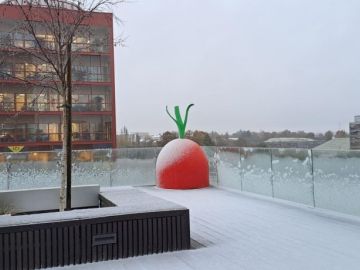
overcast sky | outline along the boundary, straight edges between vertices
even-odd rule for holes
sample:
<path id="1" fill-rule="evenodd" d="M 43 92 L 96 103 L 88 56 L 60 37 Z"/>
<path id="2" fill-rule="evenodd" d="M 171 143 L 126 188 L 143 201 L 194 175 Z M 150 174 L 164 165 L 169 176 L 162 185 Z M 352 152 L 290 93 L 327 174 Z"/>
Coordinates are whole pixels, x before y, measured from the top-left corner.
<path id="1" fill-rule="evenodd" d="M 232 132 L 242 129 L 274 131 L 286 129 L 312 131 L 336 130 L 340 128 L 348 130 L 348 124 L 356 113 L 360 115 L 360 0 L 156 0 L 138 0 L 119 6 L 114 12 L 123 20 L 123 24 L 116 26 L 115 32 L 127 38 L 125 48 L 116 47 L 116 92 L 117 130 L 126 125 L 130 132 L 147 131 L 154 134 L 177 129 L 165 112 L 165 107 L 179 105 L 183 112 L 189 103 L 195 103 L 189 114 L 188 129 L 209 131 Z"/>

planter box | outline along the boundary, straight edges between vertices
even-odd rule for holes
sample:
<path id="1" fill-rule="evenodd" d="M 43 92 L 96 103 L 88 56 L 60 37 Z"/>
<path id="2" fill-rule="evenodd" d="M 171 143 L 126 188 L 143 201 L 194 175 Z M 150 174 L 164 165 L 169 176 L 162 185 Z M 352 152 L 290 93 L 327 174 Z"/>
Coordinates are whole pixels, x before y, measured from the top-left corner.
<path id="1" fill-rule="evenodd" d="M 0 220 L 0 269 L 34 269 L 109 260 L 128 257 L 190 248 L 190 237 L 189 210 L 176 204 L 147 194 L 135 189 L 125 189 L 100 193 L 100 200 L 103 205 L 112 207 L 79 210 L 16 216 L 3 216 Z"/>

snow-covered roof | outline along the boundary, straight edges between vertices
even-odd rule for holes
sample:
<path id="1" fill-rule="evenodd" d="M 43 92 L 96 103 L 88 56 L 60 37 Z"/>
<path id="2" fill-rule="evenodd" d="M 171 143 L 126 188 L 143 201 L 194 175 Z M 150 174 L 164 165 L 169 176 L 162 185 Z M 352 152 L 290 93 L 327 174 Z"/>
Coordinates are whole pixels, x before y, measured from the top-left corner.
<path id="1" fill-rule="evenodd" d="M 265 143 L 286 142 L 311 142 L 315 141 L 315 140 L 308 138 L 271 138 L 267 140 L 266 139 Z"/>
<path id="2" fill-rule="evenodd" d="M 333 139 L 328 141 L 314 148 L 316 150 L 335 150 L 344 151 L 350 150 L 350 138 L 335 138 Z"/>

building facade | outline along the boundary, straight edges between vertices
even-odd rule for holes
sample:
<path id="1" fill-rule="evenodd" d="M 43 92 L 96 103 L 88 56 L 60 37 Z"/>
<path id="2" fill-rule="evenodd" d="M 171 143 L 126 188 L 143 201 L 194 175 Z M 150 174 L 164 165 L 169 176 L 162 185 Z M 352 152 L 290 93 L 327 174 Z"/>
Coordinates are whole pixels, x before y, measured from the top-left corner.
<path id="1" fill-rule="evenodd" d="M 44 151 L 62 148 L 63 133 L 62 128 L 62 96 L 52 90 L 31 83 L 42 79 L 47 72 L 51 72 L 51 66 L 37 61 L 28 51 L 40 49 L 32 36 L 23 32 L 16 27 L 23 18 L 18 7 L 0 4 L 0 71 L 0 152 L 11 151 Z M 72 49 L 72 89 L 72 137 L 74 149 L 116 148 L 115 103 L 113 21 L 112 13 L 94 13 L 91 20 L 87 21 L 86 27 L 92 31 L 75 37 Z M 44 32 L 38 31 L 35 37 L 49 47 L 55 46 L 54 36 L 45 30 Z M 45 8 L 37 7 L 40 12 L 46 12 Z"/>
<path id="2" fill-rule="evenodd" d="M 354 122 L 351 122 L 349 125 L 350 145 L 350 149 L 360 150 L 360 116 L 358 115 L 354 117 Z"/>

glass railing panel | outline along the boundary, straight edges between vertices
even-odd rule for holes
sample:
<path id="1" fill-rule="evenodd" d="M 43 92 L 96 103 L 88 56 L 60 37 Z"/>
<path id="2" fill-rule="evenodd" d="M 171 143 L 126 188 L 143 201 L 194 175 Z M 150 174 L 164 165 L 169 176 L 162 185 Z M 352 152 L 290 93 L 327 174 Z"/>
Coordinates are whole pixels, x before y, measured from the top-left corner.
<path id="1" fill-rule="evenodd" d="M 24 189 L 28 188 L 51 187 L 60 186 L 60 173 L 59 169 L 60 155 L 58 152 L 25 152 L 23 153 L 14 153 L 8 154 L 7 163 L 8 163 L 10 175 L 9 180 L 9 189 Z"/>
<path id="2" fill-rule="evenodd" d="M 313 150 L 314 176 L 314 180 L 315 186 L 314 190 L 315 196 L 315 203 L 316 207 L 324 208 L 360 216 L 360 165 L 360 151 L 323 151 Z"/>
<path id="3" fill-rule="evenodd" d="M 111 161 L 111 149 L 99 149 L 97 150 L 81 150 L 73 151 L 73 156 L 72 185 L 98 184 L 103 187 L 110 185 Z"/>
<path id="4" fill-rule="evenodd" d="M 9 154 L 4 153 L 0 153 L 0 190 L 5 190 L 9 188 L 10 174 L 9 170 L 10 168 L 8 163 L 7 160 Z"/>
<path id="5" fill-rule="evenodd" d="M 241 163 L 243 187 L 243 191 L 252 192 L 268 196 L 272 196 L 271 171 L 271 154 L 269 149 L 255 148 L 241 148 Z"/>
<path id="6" fill-rule="evenodd" d="M 203 146 L 202 148 L 204 151 L 208 159 L 209 163 L 209 179 L 210 185 L 216 185 L 218 184 L 217 167 L 217 148 L 214 146 Z"/>
<path id="7" fill-rule="evenodd" d="M 112 150 L 112 154 L 111 183 L 112 186 L 126 186 L 128 185 L 133 186 L 150 185 L 154 185 L 156 181 L 155 171 L 156 157 L 156 148 L 124 148 L 122 149 L 118 149 Z"/>
<path id="8" fill-rule="evenodd" d="M 311 157 L 311 151 L 306 149 L 272 149 L 272 159 L 273 179 L 274 197 L 304 204 L 313 205 L 313 185 Z"/>
<path id="9" fill-rule="evenodd" d="M 217 170 L 218 176 L 218 185 L 226 187 L 235 189 L 242 190 L 242 184 L 240 172 L 240 149 L 236 147 L 218 147 L 218 166 Z"/>

